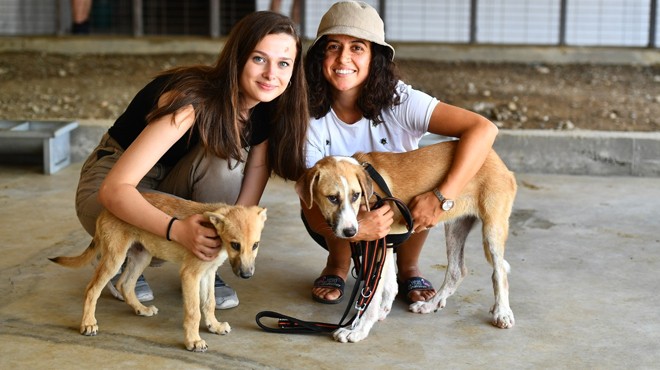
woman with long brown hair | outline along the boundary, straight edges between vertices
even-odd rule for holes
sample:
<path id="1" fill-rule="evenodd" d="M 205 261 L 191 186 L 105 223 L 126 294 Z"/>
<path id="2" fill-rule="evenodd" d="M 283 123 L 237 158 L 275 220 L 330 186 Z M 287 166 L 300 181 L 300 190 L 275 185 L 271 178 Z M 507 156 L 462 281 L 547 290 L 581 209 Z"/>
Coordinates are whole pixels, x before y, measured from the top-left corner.
<path id="1" fill-rule="evenodd" d="M 223 202 L 231 204 L 258 205 L 271 173 L 290 180 L 298 179 L 304 169 L 304 144 L 308 118 L 306 84 L 301 63 L 301 42 L 294 23 L 288 17 L 272 12 L 265 11 L 249 14 L 234 26 L 216 63 L 211 66 L 196 65 L 176 68 L 160 73 L 137 94 L 124 112 L 109 129 L 83 166 L 76 196 L 76 210 L 82 225 L 90 235 L 94 235 L 96 219 L 104 207 L 122 220 L 157 235 L 168 236 L 202 260 L 212 260 L 220 250 L 215 230 L 206 226 L 203 215 L 196 215 L 170 223 L 172 217 L 154 207 L 141 196 L 140 191 L 157 191 L 200 202 Z M 229 308 L 238 305 L 236 293 L 216 276 L 216 308 Z M 153 299 L 153 294 L 142 276 L 136 288 L 138 299 L 144 301 Z M 123 299 L 111 282 L 108 287 L 116 298 Z"/>

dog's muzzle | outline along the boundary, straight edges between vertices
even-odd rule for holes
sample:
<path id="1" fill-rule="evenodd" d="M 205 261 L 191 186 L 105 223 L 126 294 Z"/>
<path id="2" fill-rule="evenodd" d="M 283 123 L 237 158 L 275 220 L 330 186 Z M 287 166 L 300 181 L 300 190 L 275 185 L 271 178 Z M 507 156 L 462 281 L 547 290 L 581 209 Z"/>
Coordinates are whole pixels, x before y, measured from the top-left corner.
<path id="1" fill-rule="evenodd" d="M 336 233 L 338 237 L 349 238 L 350 238 L 356 235 L 357 234 L 357 230 L 356 228 L 351 226 L 352 227 L 347 227 L 340 230 L 340 233 Z"/>

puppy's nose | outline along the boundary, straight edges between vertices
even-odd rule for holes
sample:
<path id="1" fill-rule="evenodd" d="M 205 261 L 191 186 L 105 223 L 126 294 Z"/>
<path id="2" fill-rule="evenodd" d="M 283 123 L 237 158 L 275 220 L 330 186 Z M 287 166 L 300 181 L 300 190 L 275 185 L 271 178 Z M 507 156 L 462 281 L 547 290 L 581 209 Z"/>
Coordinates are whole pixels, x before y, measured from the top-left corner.
<path id="1" fill-rule="evenodd" d="M 357 232 L 356 228 L 352 227 L 348 227 L 350 228 L 344 228 L 342 231 L 344 237 L 349 238 L 355 236 Z"/>
<path id="2" fill-rule="evenodd" d="M 244 279 L 248 279 L 252 277 L 253 275 L 253 271 L 241 271 L 240 273 L 240 277 Z"/>

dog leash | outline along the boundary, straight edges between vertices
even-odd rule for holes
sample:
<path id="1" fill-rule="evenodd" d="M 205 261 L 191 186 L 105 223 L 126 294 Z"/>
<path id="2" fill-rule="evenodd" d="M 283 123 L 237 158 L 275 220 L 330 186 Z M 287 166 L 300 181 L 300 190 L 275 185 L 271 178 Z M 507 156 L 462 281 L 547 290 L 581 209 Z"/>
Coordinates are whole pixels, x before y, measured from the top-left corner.
<path id="1" fill-rule="evenodd" d="M 271 311 L 263 311 L 258 313 L 255 318 L 258 326 L 267 332 L 285 334 L 306 334 L 331 333 L 340 328 L 350 326 L 355 327 L 371 302 L 381 277 L 390 240 L 385 238 L 372 241 L 350 242 L 356 277 L 356 281 L 346 308 L 338 324 L 306 321 Z M 397 245 L 406 240 L 414 228 L 411 213 L 405 204 L 400 200 L 391 196 L 391 192 L 380 175 L 369 163 L 362 164 L 372 178 L 388 196 L 383 198 L 376 194 L 377 201 L 372 209 L 380 208 L 386 201 L 393 202 L 398 207 L 408 226 L 408 233 L 396 235 L 401 239 Z M 261 321 L 264 317 L 278 320 L 276 327 L 267 326 Z M 353 308 L 357 311 L 348 322 L 344 322 Z"/>
<path id="2" fill-rule="evenodd" d="M 306 321 L 271 311 L 263 311 L 258 313 L 255 318 L 257 323 L 263 330 L 273 333 L 302 334 L 331 333 L 340 328 L 350 326 L 355 326 L 366 310 L 373 298 L 382 274 L 388 247 L 385 238 L 376 240 L 351 243 L 352 256 L 356 273 L 356 281 L 346 308 L 338 324 L 331 323 Z M 391 197 L 378 199 L 373 209 L 380 207 L 387 201 L 395 202 L 399 208 L 408 209 L 399 199 Z M 269 326 L 260 321 L 265 318 L 277 319 L 277 327 Z M 410 220 L 409 226 L 412 231 L 412 218 L 408 210 L 406 220 Z M 357 310 L 350 320 L 345 321 L 353 309 Z"/>

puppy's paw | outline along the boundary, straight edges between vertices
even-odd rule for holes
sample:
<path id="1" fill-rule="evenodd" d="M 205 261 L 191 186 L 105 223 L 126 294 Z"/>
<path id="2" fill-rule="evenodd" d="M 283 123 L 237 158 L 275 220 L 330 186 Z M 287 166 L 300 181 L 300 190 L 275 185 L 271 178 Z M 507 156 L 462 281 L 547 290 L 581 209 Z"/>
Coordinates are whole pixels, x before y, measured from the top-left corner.
<path id="1" fill-rule="evenodd" d="M 150 317 L 155 315 L 158 313 L 158 309 L 156 306 L 152 305 L 148 307 L 144 306 L 136 308 L 135 312 L 137 315 Z"/>
<path id="2" fill-rule="evenodd" d="M 194 352 L 206 352 L 208 348 L 207 344 L 206 343 L 203 339 L 199 339 L 186 344 L 187 351 L 188 350 Z"/>
<path id="3" fill-rule="evenodd" d="M 496 304 L 493 307 L 490 312 L 493 315 L 492 320 L 492 324 L 498 328 L 507 329 L 512 327 L 515 325 L 515 321 L 513 313 L 511 309 L 507 307 L 503 308 Z"/>
<path id="4" fill-rule="evenodd" d="M 360 341 L 364 339 L 368 336 L 368 332 L 365 332 L 360 330 L 341 328 L 336 330 L 333 334 L 334 339 L 339 342 L 344 343 L 350 342 L 355 343 Z"/>
<path id="5" fill-rule="evenodd" d="M 97 335 L 98 331 L 98 326 L 96 323 L 92 324 L 86 324 L 82 323 L 80 328 L 80 332 L 82 335 L 89 336 L 93 336 Z"/>
<path id="6" fill-rule="evenodd" d="M 231 329 L 230 325 L 226 322 L 219 322 L 215 321 L 217 322 L 208 325 L 208 330 L 212 333 L 214 333 L 220 335 L 224 335 L 230 333 Z"/>

